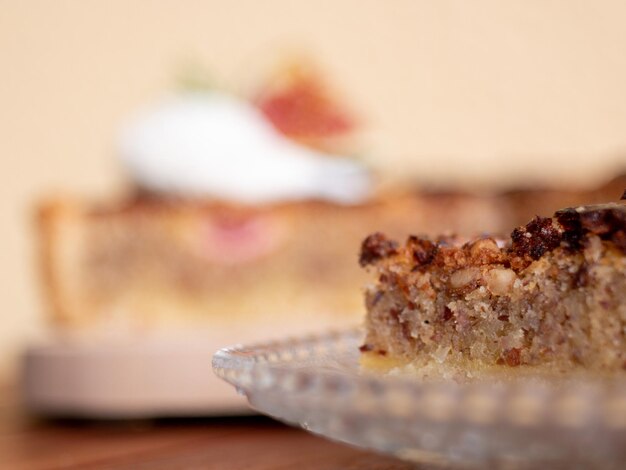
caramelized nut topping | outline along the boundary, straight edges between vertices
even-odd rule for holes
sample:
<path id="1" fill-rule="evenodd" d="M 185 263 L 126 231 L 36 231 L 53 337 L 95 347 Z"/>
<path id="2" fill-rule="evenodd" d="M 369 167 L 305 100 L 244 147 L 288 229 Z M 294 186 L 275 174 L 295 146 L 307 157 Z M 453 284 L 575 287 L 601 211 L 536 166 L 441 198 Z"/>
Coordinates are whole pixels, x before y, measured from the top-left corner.
<path id="1" fill-rule="evenodd" d="M 556 212 L 552 218 L 536 217 L 525 226 L 513 230 L 510 241 L 502 248 L 494 238 L 480 238 L 461 246 L 458 238 L 453 236 L 441 237 L 435 241 L 410 235 L 402 251 L 396 242 L 377 232 L 367 237 L 362 244 L 359 263 L 364 266 L 373 264 L 380 260 L 403 252 L 414 261 L 413 272 L 432 264 L 444 269 L 458 270 L 472 266 L 501 265 L 519 272 L 527 267 L 532 261 L 540 259 L 543 255 L 561 246 L 576 251 L 584 248 L 590 235 L 598 236 L 603 240 L 612 242 L 616 247 L 626 254 L 626 205 L 617 203 L 565 209 Z"/>
<path id="2" fill-rule="evenodd" d="M 601 239 L 613 241 L 622 251 L 626 251 L 626 245 L 623 244 L 624 234 L 626 231 L 626 206 L 616 203 L 592 206 L 585 206 L 577 208 L 570 208 L 559 211 L 554 215 L 563 228 L 563 238 L 567 245 L 572 249 L 580 249 L 583 244 L 583 240 L 590 234 L 598 235 Z"/>
<path id="3" fill-rule="evenodd" d="M 383 234 L 379 232 L 376 232 L 365 239 L 362 244 L 359 262 L 361 266 L 366 266 L 372 264 L 381 259 L 392 255 L 397 254 L 398 245 L 396 241 L 390 240 Z"/>
<path id="4" fill-rule="evenodd" d="M 421 239 L 415 236 L 410 236 L 407 242 L 407 246 L 412 250 L 414 259 L 418 266 L 429 265 L 433 260 L 438 250 L 438 245 L 427 239 Z"/>
<path id="5" fill-rule="evenodd" d="M 538 259 L 545 253 L 554 249 L 560 244 L 562 237 L 558 229 L 555 227 L 551 218 L 536 217 L 524 227 L 516 228 L 511 235 L 512 243 L 511 250 L 520 257 L 528 256 L 534 260 Z"/>

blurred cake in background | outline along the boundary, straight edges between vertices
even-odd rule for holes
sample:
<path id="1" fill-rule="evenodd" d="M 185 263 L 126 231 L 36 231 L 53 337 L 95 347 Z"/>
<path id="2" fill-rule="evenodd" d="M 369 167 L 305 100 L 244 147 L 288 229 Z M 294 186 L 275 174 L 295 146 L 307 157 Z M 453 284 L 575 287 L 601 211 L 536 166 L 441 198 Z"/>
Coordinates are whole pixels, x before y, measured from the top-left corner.
<path id="1" fill-rule="evenodd" d="M 359 322 L 362 306 L 360 290 L 365 279 L 356 262 L 358 242 L 369 232 L 380 227 L 400 238 L 413 231 L 452 231 L 468 233 L 487 227 L 495 231 L 507 224 L 501 219 L 506 212 L 498 198 L 457 194 L 446 197 L 426 197 L 406 189 L 380 190 L 375 173 L 357 158 L 340 156 L 331 149 L 344 148 L 357 120 L 341 107 L 311 68 L 292 66 L 280 69 L 279 78 L 249 101 L 221 91 L 202 89 L 181 92 L 140 113 L 124 127 L 120 140 L 119 153 L 133 183 L 133 193 L 122 199 L 97 203 L 75 199 L 48 200 L 42 205 L 39 216 L 44 278 L 54 323 L 63 330 L 105 336 L 139 332 L 151 334 L 210 330 L 225 342 L 267 338 Z"/>
<path id="2" fill-rule="evenodd" d="M 44 254 L 50 297 L 55 300 L 54 318 L 72 326 L 94 326 L 115 332 L 163 326 L 174 328 L 189 326 L 250 325 L 252 320 L 269 325 L 277 335 L 296 327 L 306 327 L 307 317 L 297 318 L 300 312 L 337 313 L 357 310 L 349 293 L 353 281 L 345 253 L 354 252 L 352 244 L 364 228 L 363 205 L 372 191 L 372 177 L 362 164 L 346 158 L 328 156 L 288 140 L 277 132 L 256 108 L 238 98 L 215 91 L 195 92 L 174 96 L 137 117 L 124 130 L 119 151 L 139 191 L 127 199 L 100 205 L 70 201 L 51 202 L 44 207 L 40 218 L 45 249 Z"/>

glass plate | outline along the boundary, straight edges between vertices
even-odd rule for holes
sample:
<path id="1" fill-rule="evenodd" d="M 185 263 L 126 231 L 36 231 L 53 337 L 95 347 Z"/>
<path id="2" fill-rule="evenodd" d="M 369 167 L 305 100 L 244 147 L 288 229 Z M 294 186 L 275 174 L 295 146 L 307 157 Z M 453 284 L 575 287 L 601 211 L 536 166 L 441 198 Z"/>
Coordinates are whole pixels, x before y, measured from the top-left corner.
<path id="1" fill-rule="evenodd" d="M 488 465 L 509 468 L 626 468 L 626 379 L 578 378 L 558 381 L 544 378 L 525 378 L 513 381 L 458 383 L 450 381 L 428 381 L 402 376 L 376 375 L 360 371 L 358 346 L 362 343 L 362 330 L 352 330 L 249 346 L 237 346 L 221 349 L 213 357 L 213 368 L 218 376 L 235 386 L 257 410 L 288 423 L 341 442 L 386 453 L 414 462 L 483 468 Z"/>

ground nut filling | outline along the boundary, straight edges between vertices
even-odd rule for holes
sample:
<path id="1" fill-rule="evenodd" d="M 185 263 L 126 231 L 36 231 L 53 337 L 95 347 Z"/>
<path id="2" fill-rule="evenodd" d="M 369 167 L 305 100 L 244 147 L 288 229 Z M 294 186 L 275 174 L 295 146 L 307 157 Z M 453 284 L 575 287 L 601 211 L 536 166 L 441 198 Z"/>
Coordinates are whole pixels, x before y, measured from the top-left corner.
<path id="1" fill-rule="evenodd" d="M 463 371 L 473 371 L 491 367 L 514 368 L 535 366 L 555 371 L 565 371 L 584 368 L 605 371 L 626 371 L 626 205 L 618 203 L 561 210 L 551 218 L 536 218 L 527 225 L 514 230 L 507 243 L 488 237 L 462 244 L 449 237 L 438 240 L 410 237 L 403 246 L 378 233 L 367 238 L 362 245 L 361 264 L 377 274 L 377 282 L 366 289 L 367 333 L 362 350 L 366 358 L 390 358 L 397 363 L 410 363 L 428 367 L 451 366 Z"/>

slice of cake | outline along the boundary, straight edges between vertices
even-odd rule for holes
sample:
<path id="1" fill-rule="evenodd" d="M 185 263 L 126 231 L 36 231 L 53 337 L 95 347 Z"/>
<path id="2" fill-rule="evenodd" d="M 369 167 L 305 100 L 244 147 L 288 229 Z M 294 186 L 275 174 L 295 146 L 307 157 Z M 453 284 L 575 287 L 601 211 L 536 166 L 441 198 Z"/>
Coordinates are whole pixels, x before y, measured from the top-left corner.
<path id="1" fill-rule="evenodd" d="M 489 236 L 467 241 L 451 238 L 433 239 L 411 236 L 403 246 L 379 233 L 368 236 L 362 244 L 360 263 L 376 272 L 379 281 L 366 291 L 366 338 L 362 348 L 364 364 L 391 366 L 411 364 L 425 375 L 469 376 L 478 371 L 530 366 L 540 370 L 560 371 L 584 368 L 600 371 L 620 371 L 626 369 L 626 204 L 613 203 L 560 210 L 551 218 L 537 217 L 525 226 L 515 229 L 508 241 Z"/>

